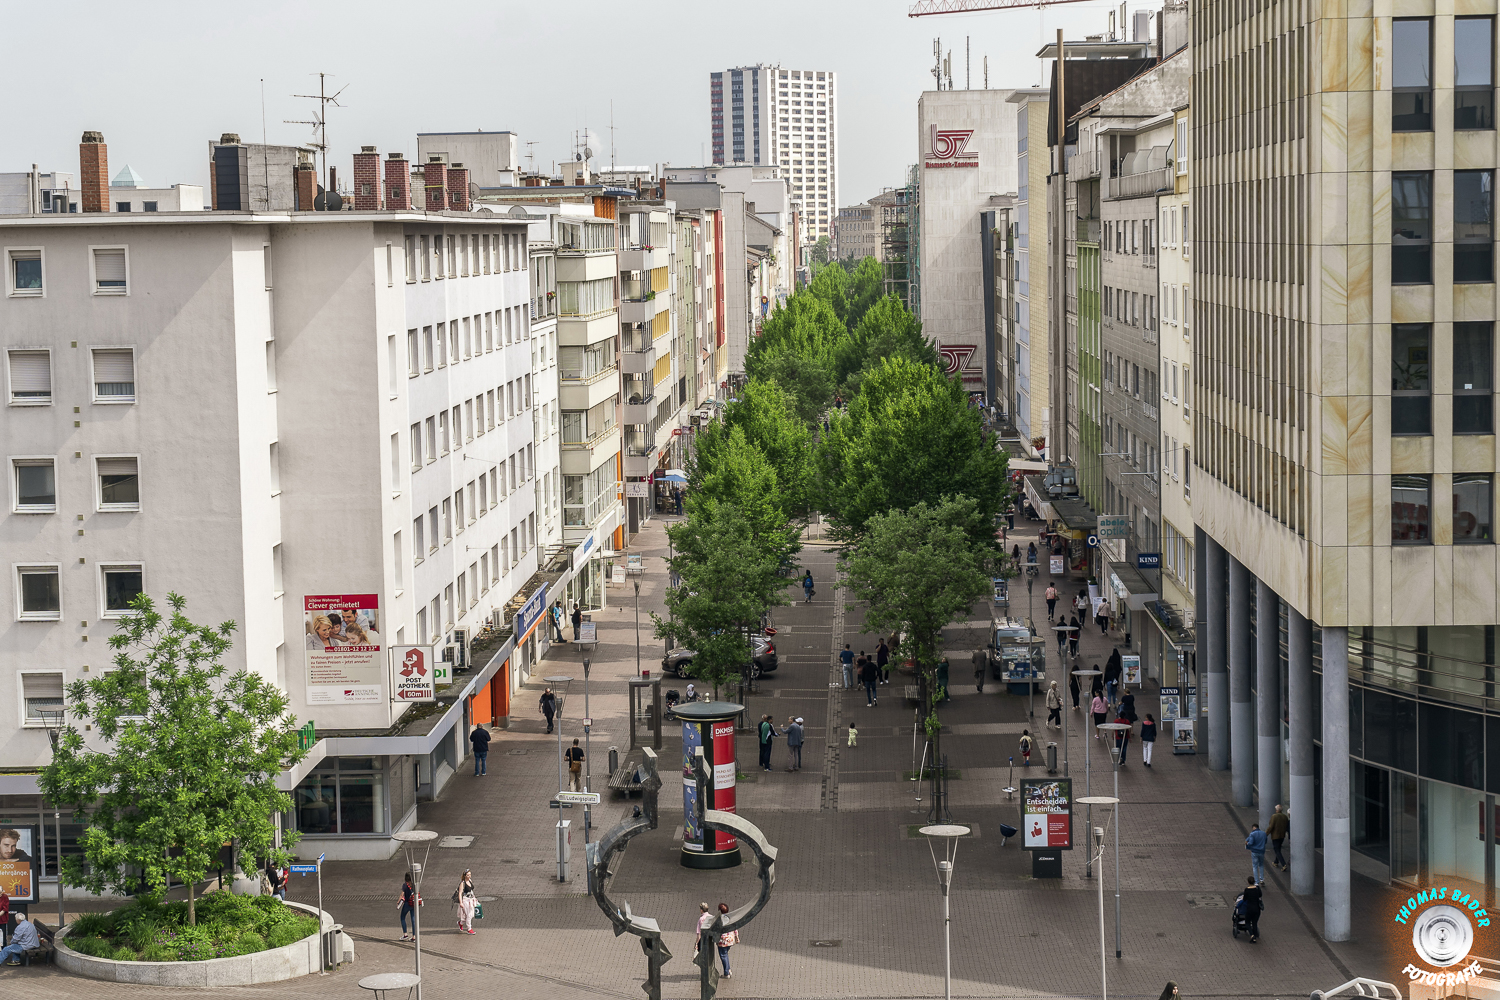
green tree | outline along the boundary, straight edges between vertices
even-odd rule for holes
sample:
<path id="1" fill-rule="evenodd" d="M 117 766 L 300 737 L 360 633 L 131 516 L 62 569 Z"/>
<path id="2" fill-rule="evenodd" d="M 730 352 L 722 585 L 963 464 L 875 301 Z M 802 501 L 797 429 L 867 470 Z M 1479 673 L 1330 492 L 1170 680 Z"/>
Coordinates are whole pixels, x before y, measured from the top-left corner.
<path id="1" fill-rule="evenodd" d="M 777 486 L 788 518 L 800 520 L 807 516 L 810 504 L 812 440 L 807 423 L 800 418 L 794 397 L 779 382 L 757 379 L 747 383 L 737 400 L 727 406 L 724 422 L 726 426 L 742 428 L 747 440 L 760 448 L 776 475 Z"/>
<path id="2" fill-rule="evenodd" d="M 984 439 L 979 413 L 970 406 L 961 384 L 945 377 L 937 368 L 901 356 L 885 359 L 864 376 L 860 391 L 844 413 L 837 413 L 815 452 L 817 507 L 830 518 L 835 536 L 851 542 L 863 534 L 871 518 L 893 510 L 906 510 L 922 502 L 935 503 L 945 496 L 963 495 L 975 500 L 976 514 L 966 529 L 974 546 L 997 551 L 992 518 L 1008 503 L 1007 457 Z"/>
<path id="3" fill-rule="evenodd" d="M 850 277 L 844 292 L 845 308 L 841 316 L 848 328 L 853 332 L 867 312 L 884 294 L 884 275 L 881 267 L 874 257 L 866 256 L 860 260 Z"/>
<path id="4" fill-rule="evenodd" d="M 831 244 L 829 239 L 826 235 L 820 237 L 807 251 L 810 272 L 814 280 L 830 263 Z"/>
<path id="5" fill-rule="evenodd" d="M 680 587 L 669 589 L 664 600 L 672 616 L 667 619 L 653 613 L 657 638 L 672 637 L 676 644 L 693 650 L 693 674 L 712 685 L 716 700 L 720 689 L 749 668 L 752 655 L 750 636 L 759 626 L 763 615 L 771 608 L 789 603 L 784 590 L 792 581 L 778 574 L 780 556 L 757 539 L 751 518 L 732 503 L 716 503 L 710 507 L 700 507 L 685 520 L 667 529 L 675 552 L 669 565 L 682 578 Z"/>
<path id="6" fill-rule="evenodd" d="M 933 344 L 922 335 L 920 323 L 900 298 L 892 294 L 880 298 L 865 312 L 847 340 L 841 342 L 837 351 L 835 374 L 847 399 L 856 395 L 866 373 L 886 358 L 905 357 L 920 364 L 940 368 L 939 357 Z"/>
<path id="7" fill-rule="evenodd" d="M 799 547 L 800 525 L 792 523 L 791 505 L 780 487 L 775 468 L 760 447 L 749 440 L 742 426 L 721 424 L 701 435 L 689 472 L 689 485 L 685 507 L 690 520 L 695 517 L 706 522 L 720 517 L 720 508 L 726 508 L 745 521 L 755 541 L 777 563 L 795 553 Z"/>
<path id="8" fill-rule="evenodd" d="M 764 324 L 761 335 L 752 342 L 745 362 L 748 379 L 776 382 L 792 397 L 797 416 L 809 425 L 817 423 L 833 400 L 837 384 L 835 373 L 837 352 L 841 343 L 848 338 L 847 330 L 829 303 L 813 294 L 796 294 L 783 306 L 778 306 Z"/>
<path id="9" fill-rule="evenodd" d="M 60 735 L 52 763 L 43 769 L 38 784 L 48 801 L 71 808 L 84 829 L 79 839 L 82 854 L 61 859 L 64 883 L 94 892 L 135 893 L 139 879 L 153 895 L 164 891 L 168 877 L 187 886 L 189 923 L 196 923 L 193 888 L 216 865 L 221 845 L 234 842 L 242 855 L 284 862 L 290 855 L 274 847 L 273 815 L 292 808 L 291 796 L 275 787 L 278 774 L 304 757 L 286 695 L 273 684 L 244 670 L 232 672 L 224 664 L 236 626 L 231 620 L 215 626 L 197 625 L 185 615 L 186 599 L 171 592 L 166 615 L 144 594 L 131 601 L 132 612 L 110 639 L 115 669 L 68 686 L 68 722 Z M 90 724 L 95 734 L 86 741 L 77 723 Z M 283 837 L 285 847 L 296 841 L 295 832 Z"/>
<path id="10" fill-rule="evenodd" d="M 873 515 L 843 564 L 854 598 L 867 604 L 864 628 L 868 631 L 900 630 L 918 672 L 928 735 L 934 742 L 933 760 L 940 761 L 940 725 L 936 708 L 946 694 L 936 686 L 943 628 L 969 615 L 974 604 L 989 593 L 992 555 L 985 547 L 974 545 L 969 528 L 984 516 L 979 503 L 972 497 L 945 497 L 931 504 L 921 500 L 908 508 Z"/>

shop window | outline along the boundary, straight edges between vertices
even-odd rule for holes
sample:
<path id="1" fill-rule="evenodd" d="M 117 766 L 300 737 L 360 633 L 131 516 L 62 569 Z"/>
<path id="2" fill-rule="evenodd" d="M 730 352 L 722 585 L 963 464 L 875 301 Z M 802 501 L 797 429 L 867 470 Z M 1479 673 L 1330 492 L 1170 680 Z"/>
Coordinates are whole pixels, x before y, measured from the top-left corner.
<path id="1" fill-rule="evenodd" d="M 1419 706 L 1419 730 L 1420 738 L 1419 773 L 1424 777 L 1473 788 L 1482 788 L 1484 773 L 1484 719 L 1480 714 L 1421 702 Z"/>
<path id="2" fill-rule="evenodd" d="M 315 773 L 305 778 L 294 793 L 294 818 L 297 829 L 304 835 L 351 834 L 377 834 L 386 832 L 384 775 L 380 758 L 343 758 L 329 761 Z"/>

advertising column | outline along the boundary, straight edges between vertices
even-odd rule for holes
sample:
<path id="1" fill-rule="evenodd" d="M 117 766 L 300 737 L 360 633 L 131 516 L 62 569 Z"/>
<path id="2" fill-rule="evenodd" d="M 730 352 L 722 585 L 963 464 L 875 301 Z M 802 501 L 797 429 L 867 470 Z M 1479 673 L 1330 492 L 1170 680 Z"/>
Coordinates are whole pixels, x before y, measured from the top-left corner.
<path id="1" fill-rule="evenodd" d="M 1071 779 L 1025 779 L 1021 780 L 1023 839 L 1024 849 L 1033 853 L 1033 878 L 1061 878 L 1061 851 L 1072 849 L 1071 828 Z"/>
<path id="2" fill-rule="evenodd" d="M 739 866 L 741 859 L 736 837 L 722 831 L 706 831 L 697 822 L 697 786 L 692 769 L 697 748 L 701 746 L 711 779 L 706 788 L 702 809 L 736 813 L 736 791 L 735 719 L 744 706 L 726 702 L 680 704 L 675 711 L 683 725 L 683 774 L 684 834 L 681 860 L 682 866 L 701 869 L 718 869 Z"/>

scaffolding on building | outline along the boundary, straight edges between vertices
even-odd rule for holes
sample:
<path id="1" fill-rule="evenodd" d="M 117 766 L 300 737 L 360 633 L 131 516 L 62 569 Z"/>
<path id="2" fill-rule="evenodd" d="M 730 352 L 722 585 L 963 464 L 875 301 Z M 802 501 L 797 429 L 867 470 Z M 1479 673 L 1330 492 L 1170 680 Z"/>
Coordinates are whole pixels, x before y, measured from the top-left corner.
<path id="1" fill-rule="evenodd" d="M 885 292 L 899 297 L 913 314 L 919 314 L 920 296 L 919 263 L 919 192 L 917 166 L 908 167 L 906 184 L 882 194 L 870 200 L 881 207 L 882 247 L 882 262 Z"/>

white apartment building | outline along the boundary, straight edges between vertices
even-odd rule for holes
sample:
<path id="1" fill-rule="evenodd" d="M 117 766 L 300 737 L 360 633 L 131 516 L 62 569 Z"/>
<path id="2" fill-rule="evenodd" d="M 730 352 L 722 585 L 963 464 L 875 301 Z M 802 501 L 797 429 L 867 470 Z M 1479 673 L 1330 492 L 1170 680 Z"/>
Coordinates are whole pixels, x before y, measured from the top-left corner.
<path id="1" fill-rule="evenodd" d="M 801 238 L 810 244 L 822 236 L 832 237 L 838 204 L 838 167 L 836 77 L 835 72 L 785 69 L 777 65 L 760 64 L 710 73 L 711 127 L 714 164 L 776 165 L 782 167 L 790 183 L 792 198 L 803 206 L 805 222 Z"/>
<path id="2" fill-rule="evenodd" d="M 158 212 L 201 211 L 204 207 L 204 192 L 201 185 L 179 184 L 164 188 L 152 188 L 128 163 L 112 179 L 109 190 L 109 203 L 112 211 L 121 213 L 138 212 Z"/>
<path id="3" fill-rule="evenodd" d="M 303 848 L 338 858 L 386 858 L 395 847 L 389 835 L 414 823 L 417 797 L 435 795 L 465 753 L 465 714 L 503 715 L 517 675 L 536 654 L 535 608 L 516 615 L 517 634 L 483 672 L 455 680 L 458 702 L 399 734 L 392 728 L 408 709 L 393 696 L 391 645 L 462 649 L 537 573 L 540 538 L 534 406 L 549 395 L 535 384 L 526 217 L 399 210 L 328 213 L 88 213 L 0 217 L 0 338 L 4 338 L 6 502 L 0 533 L 8 557 L 0 587 L 10 612 L 0 630 L 0 682 L 14 692 L 14 714 L 0 720 L 0 766 L 21 770 L 47 761 L 46 714 L 62 706 L 64 685 L 106 668 L 113 625 L 136 593 L 182 592 L 196 621 L 238 623 L 229 666 L 251 670 L 287 690 L 295 718 L 340 735 L 318 740 L 309 759 L 282 779 L 297 803 L 285 821 L 303 832 Z M 323 632 L 340 609 L 361 629 L 374 655 L 328 657 Z M 6 823 L 19 800 L 38 803 L 35 773 L 0 775 Z"/>

